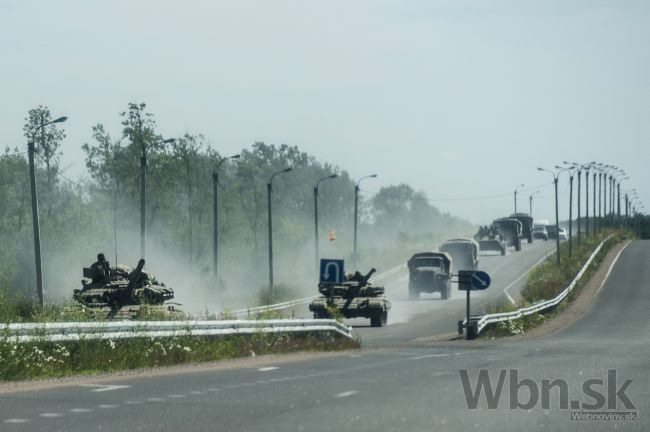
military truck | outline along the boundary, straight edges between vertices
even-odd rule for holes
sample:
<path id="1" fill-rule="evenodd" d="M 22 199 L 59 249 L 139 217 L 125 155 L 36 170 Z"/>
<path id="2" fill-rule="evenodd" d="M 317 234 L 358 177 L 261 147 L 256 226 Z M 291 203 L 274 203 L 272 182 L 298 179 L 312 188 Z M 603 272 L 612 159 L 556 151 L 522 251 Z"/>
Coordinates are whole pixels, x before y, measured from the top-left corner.
<path id="1" fill-rule="evenodd" d="M 516 251 L 521 251 L 522 222 L 515 218 L 501 218 L 494 221 L 493 224 L 504 240 L 506 247 L 513 246 Z"/>
<path id="2" fill-rule="evenodd" d="M 103 319 L 137 319 L 142 311 L 142 306 L 146 305 L 148 310 L 160 312 L 170 317 L 183 315 L 179 303 L 164 303 L 174 298 L 174 290 L 163 283 L 158 282 L 152 274 L 144 270 L 145 261 L 141 259 L 135 269 L 125 265 L 120 265 L 110 268 L 110 275 L 108 280 L 97 277 L 91 268 L 83 268 L 82 288 L 73 290 L 73 299 L 81 305 L 94 311 L 97 317 Z"/>
<path id="3" fill-rule="evenodd" d="M 441 252 L 424 252 L 414 254 L 407 263 L 409 271 L 409 298 L 413 300 L 419 299 L 421 293 L 432 293 L 437 292 L 441 294 L 441 299 L 447 300 L 451 295 L 452 258 L 447 253 Z"/>
<path id="4" fill-rule="evenodd" d="M 529 244 L 533 243 L 533 218 L 526 213 L 513 213 L 510 217 L 516 219 L 520 221 L 522 225 L 522 229 L 521 236 L 522 238 L 526 238 Z"/>
<path id="5" fill-rule="evenodd" d="M 450 256 L 453 262 L 455 271 L 462 270 L 477 270 L 479 261 L 479 244 L 473 239 L 460 238 L 448 240 L 439 246 L 439 251 L 446 253 Z"/>
<path id="6" fill-rule="evenodd" d="M 501 256 L 506 255 L 507 248 L 505 241 L 502 235 L 495 225 L 493 224 L 489 226 L 481 226 L 474 238 L 478 243 L 480 252 L 485 252 L 494 251 L 499 252 Z"/>
<path id="7" fill-rule="evenodd" d="M 347 318 L 369 318 L 372 327 L 381 327 L 386 325 L 388 313 L 392 305 L 384 296 L 384 287 L 374 286 L 369 282 L 370 277 L 377 271 L 373 268 L 365 276 L 356 271 L 353 275 L 347 276 L 345 281 L 341 283 L 322 282 L 317 286 L 321 296 L 315 299 L 308 305 L 315 319 L 329 318 L 338 313 Z"/>

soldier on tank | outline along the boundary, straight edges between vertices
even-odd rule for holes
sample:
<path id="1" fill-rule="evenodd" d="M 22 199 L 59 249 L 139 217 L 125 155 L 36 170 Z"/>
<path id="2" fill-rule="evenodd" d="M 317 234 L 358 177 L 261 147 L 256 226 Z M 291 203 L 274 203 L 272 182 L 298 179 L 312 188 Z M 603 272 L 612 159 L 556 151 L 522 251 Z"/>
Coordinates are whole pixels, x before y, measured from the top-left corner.
<path id="1" fill-rule="evenodd" d="M 92 273 L 92 283 L 110 283 L 111 277 L 110 265 L 108 261 L 103 253 L 99 253 L 97 256 L 97 262 L 93 263 L 90 268 Z"/>

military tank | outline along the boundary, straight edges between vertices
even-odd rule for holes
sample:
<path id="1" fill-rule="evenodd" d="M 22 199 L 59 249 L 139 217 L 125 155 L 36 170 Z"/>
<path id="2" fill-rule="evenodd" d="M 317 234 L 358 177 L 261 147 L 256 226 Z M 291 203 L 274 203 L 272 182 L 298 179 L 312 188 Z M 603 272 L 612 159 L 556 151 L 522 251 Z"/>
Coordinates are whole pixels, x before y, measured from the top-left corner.
<path id="1" fill-rule="evenodd" d="M 145 262 L 142 258 L 134 269 L 125 265 L 112 266 L 108 275 L 97 277 L 97 273 L 91 268 L 83 268 L 82 288 L 73 291 L 73 299 L 81 305 L 95 312 L 96 316 L 101 319 L 130 320 L 140 317 L 145 305 L 147 311 L 163 313 L 167 317 L 182 316 L 182 311 L 180 305 L 176 303 L 164 303 L 174 298 L 174 293 L 173 289 L 160 282 L 150 273 L 143 270 Z"/>
<path id="2" fill-rule="evenodd" d="M 331 318 L 334 314 L 339 313 L 346 318 L 355 318 L 360 317 L 369 318 L 372 327 L 381 327 L 387 324 L 387 317 L 391 304 L 384 296 L 385 291 L 384 287 L 374 286 L 367 280 L 377 271 L 373 268 L 368 274 L 364 276 L 357 272 L 342 283 L 321 282 L 317 287 L 321 295 L 309 304 L 309 309 L 316 319 L 325 318 Z"/>

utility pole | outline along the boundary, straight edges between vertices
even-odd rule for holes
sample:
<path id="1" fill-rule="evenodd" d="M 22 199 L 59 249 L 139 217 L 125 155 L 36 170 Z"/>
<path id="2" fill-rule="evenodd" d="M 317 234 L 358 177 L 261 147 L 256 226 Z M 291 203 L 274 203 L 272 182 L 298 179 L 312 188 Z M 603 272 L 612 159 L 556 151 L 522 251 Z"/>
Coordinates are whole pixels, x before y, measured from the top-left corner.
<path id="1" fill-rule="evenodd" d="M 570 187 L 569 214 L 569 257 L 573 256 L 572 255 L 572 208 L 573 186 L 573 181 L 574 175 L 573 171 L 569 170 Z"/>
<path id="2" fill-rule="evenodd" d="M 352 255 L 353 267 L 356 269 L 359 263 L 358 256 L 357 248 L 358 230 L 358 196 L 360 189 L 360 185 L 361 181 L 367 178 L 373 178 L 377 177 L 377 174 L 373 174 L 367 176 L 361 177 L 357 182 L 355 186 L 354 209 L 354 226 L 353 249 L 353 257 Z"/>
<path id="3" fill-rule="evenodd" d="M 523 184 L 517 185 L 514 191 L 514 213 L 516 216 L 517 212 L 517 192 L 520 187 L 524 187 L 525 185 Z"/>
<path id="4" fill-rule="evenodd" d="M 555 167 L 559 169 L 555 172 L 548 169 L 538 167 L 537 170 L 542 171 L 548 172 L 552 175 L 554 180 L 555 194 L 555 203 L 556 235 L 556 265 L 559 267 L 561 263 L 560 253 L 559 226 L 559 212 L 558 189 L 558 183 L 559 175 L 564 171 L 568 170 L 570 168 L 565 168 Z"/>
<path id="5" fill-rule="evenodd" d="M 267 193 L 268 225 L 268 247 L 269 269 L 269 286 L 271 299 L 275 298 L 274 297 L 274 285 L 273 262 L 273 251 L 272 218 L 272 204 L 271 200 L 272 194 L 272 185 L 273 179 L 276 175 L 292 171 L 293 167 L 288 167 L 280 171 L 273 173 L 267 185 Z"/>
<path id="6" fill-rule="evenodd" d="M 318 204 L 319 188 L 319 184 L 324 180 L 337 178 L 339 174 L 334 174 L 327 176 L 323 177 L 318 180 L 314 188 L 314 222 L 315 244 L 315 268 L 318 273 L 319 267 L 319 241 L 318 218 Z"/>
<path id="7" fill-rule="evenodd" d="M 147 153 L 148 147 L 144 141 L 142 133 L 142 124 L 139 125 L 139 137 L 141 150 L 140 165 L 140 246 L 141 258 L 145 260 L 146 234 L 146 180 L 147 158 Z M 163 143 L 171 143 L 176 140 L 172 138 L 158 141 L 152 145 L 157 145 Z"/>
<path id="8" fill-rule="evenodd" d="M 213 185 L 213 274 L 215 282 L 215 287 L 218 289 L 219 282 L 218 277 L 218 237 L 219 233 L 218 216 L 219 214 L 218 209 L 218 205 L 219 169 L 222 163 L 228 160 L 241 158 L 239 153 L 235 155 L 223 158 L 219 161 L 212 175 Z"/>
<path id="9" fill-rule="evenodd" d="M 47 125 L 64 122 L 68 119 L 64 116 L 40 125 L 33 130 L 31 141 L 28 142 L 28 156 L 30 180 L 30 187 L 32 207 L 33 234 L 34 238 L 35 269 L 36 273 L 36 285 L 40 308 L 43 308 L 44 304 L 43 276 L 42 271 L 41 246 L 37 187 L 34 155 L 36 151 L 35 146 L 35 141 L 36 133 Z"/>

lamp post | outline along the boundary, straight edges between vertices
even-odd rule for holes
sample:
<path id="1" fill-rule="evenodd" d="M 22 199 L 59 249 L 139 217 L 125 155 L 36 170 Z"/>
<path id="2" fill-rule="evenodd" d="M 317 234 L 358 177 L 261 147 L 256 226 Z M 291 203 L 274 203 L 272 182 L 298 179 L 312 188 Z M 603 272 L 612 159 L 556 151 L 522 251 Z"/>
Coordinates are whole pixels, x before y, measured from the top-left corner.
<path id="1" fill-rule="evenodd" d="M 212 176 L 213 182 L 213 273 L 216 287 L 218 290 L 218 236 L 219 232 L 218 217 L 219 214 L 218 209 L 218 201 L 219 169 L 222 164 L 228 160 L 241 158 L 239 153 L 228 157 L 222 158 L 217 164 Z"/>
<path id="2" fill-rule="evenodd" d="M 516 216 L 517 210 L 517 193 L 518 189 L 525 186 L 524 184 L 520 184 L 516 186 L 514 192 L 514 213 Z"/>
<path id="3" fill-rule="evenodd" d="M 315 244 L 315 267 L 318 272 L 319 266 L 319 243 L 318 220 L 318 206 L 319 186 L 321 182 L 330 179 L 338 178 L 338 174 L 333 174 L 328 176 L 323 177 L 318 180 L 314 188 L 314 222 Z"/>
<path id="4" fill-rule="evenodd" d="M 559 267 L 561 262 L 560 255 L 559 227 L 558 190 L 558 178 L 562 171 L 567 169 L 560 169 L 555 172 L 544 168 L 538 167 L 537 169 L 540 171 L 544 171 L 550 173 L 553 177 L 554 181 L 555 193 L 555 205 L 556 227 L 556 263 Z"/>
<path id="5" fill-rule="evenodd" d="M 533 192 L 532 192 L 529 197 L 529 214 L 532 218 L 533 216 L 533 196 L 539 193 L 541 191 L 537 190 Z"/>
<path id="6" fill-rule="evenodd" d="M 575 167 L 573 166 L 567 168 L 563 168 L 559 166 L 554 167 L 562 171 L 565 170 L 569 172 L 570 187 L 569 210 L 569 233 L 568 237 L 569 247 L 569 257 L 573 256 L 572 255 L 572 213 L 573 183 L 574 173 Z M 559 234 L 558 237 L 559 239 Z"/>
<path id="7" fill-rule="evenodd" d="M 33 233 L 34 239 L 35 262 L 37 295 L 39 300 L 39 304 L 41 308 L 44 306 L 43 282 L 41 252 L 40 231 L 37 188 L 35 173 L 34 153 L 36 152 L 35 147 L 35 141 L 36 133 L 41 130 L 46 126 L 52 124 L 65 122 L 68 118 L 64 116 L 42 124 L 36 127 L 32 134 L 31 140 L 28 143 L 28 154 L 30 181 L 32 208 Z"/>
<path id="8" fill-rule="evenodd" d="M 154 146 L 160 144 L 166 144 L 175 142 L 174 138 L 156 141 L 148 146 L 144 141 L 141 132 L 140 134 L 141 157 L 140 160 L 140 218 L 140 244 L 140 254 L 142 259 L 145 259 L 146 231 L 146 178 L 147 156 L 147 151 L 150 146 Z"/>
<path id="9" fill-rule="evenodd" d="M 369 178 L 376 178 L 378 174 L 372 174 L 367 176 L 361 177 L 357 182 L 355 186 L 354 211 L 354 226 L 353 249 L 353 257 L 352 255 L 353 266 L 356 268 L 358 264 L 357 243 L 358 235 L 358 196 L 360 188 L 360 184 L 362 180 Z"/>
<path id="10" fill-rule="evenodd" d="M 280 171 L 278 171 L 272 174 L 268 183 L 267 184 L 267 198 L 268 220 L 268 246 L 269 268 L 269 286 L 271 298 L 273 299 L 274 293 L 273 266 L 273 248 L 272 225 L 272 208 L 271 204 L 272 190 L 272 183 L 275 176 L 281 174 L 289 172 L 294 169 L 291 167 L 287 167 Z"/>

